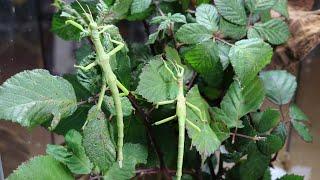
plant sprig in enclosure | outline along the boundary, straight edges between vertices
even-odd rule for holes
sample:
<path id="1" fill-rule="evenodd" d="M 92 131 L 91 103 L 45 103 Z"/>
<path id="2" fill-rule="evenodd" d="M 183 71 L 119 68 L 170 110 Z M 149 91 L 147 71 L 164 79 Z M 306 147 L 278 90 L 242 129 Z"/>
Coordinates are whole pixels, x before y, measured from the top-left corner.
<path id="1" fill-rule="evenodd" d="M 312 138 L 307 127 L 308 118 L 299 107 L 292 102 L 297 86 L 296 77 L 285 70 L 263 70 L 271 62 L 275 46 L 286 43 L 290 35 L 286 20 L 288 16 L 286 1 L 278 0 L 217 0 L 213 2 L 208 0 L 101 0 L 93 1 L 83 0 L 67 3 L 61 0 L 55 0 L 54 5 L 57 9 L 52 21 L 52 31 L 62 39 L 79 42 L 80 46 L 75 54 L 76 62 L 76 73 L 59 77 L 51 75 L 48 71 L 39 69 L 24 71 L 13 76 L 3 83 L 0 89 L 0 118 L 12 121 L 31 129 L 37 126 L 42 126 L 65 137 L 65 145 L 48 145 L 46 155 L 36 157 L 18 167 L 7 179 L 73 179 L 87 174 L 94 179 L 127 179 L 143 177 L 172 179 L 175 174 L 177 179 L 271 179 L 270 166 L 286 142 L 288 129 L 291 124 L 304 141 L 311 142 Z M 122 36 L 117 26 L 119 22 L 131 23 L 133 21 L 142 22 L 148 36 L 145 43 L 136 43 L 127 41 L 128 37 Z M 280 108 L 273 108 L 262 105 L 267 99 Z M 285 119 L 283 107 L 289 103 L 289 119 Z M 295 175 L 287 175 L 278 179 L 304 179 Z M 276 18 L 271 17 L 271 10 L 281 14 Z M 224 163 L 231 163 L 230 167 L 223 167 Z"/>

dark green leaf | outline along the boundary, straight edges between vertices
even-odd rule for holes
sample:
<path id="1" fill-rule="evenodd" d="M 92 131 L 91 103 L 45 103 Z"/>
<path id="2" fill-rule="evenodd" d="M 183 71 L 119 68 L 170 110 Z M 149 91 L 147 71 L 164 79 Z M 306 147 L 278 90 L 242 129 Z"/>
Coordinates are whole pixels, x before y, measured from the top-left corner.
<path id="1" fill-rule="evenodd" d="M 51 31 L 57 35 L 61 38 L 65 40 L 76 40 L 76 41 L 80 40 L 81 36 L 81 31 L 77 28 L 72 25 L 64 23 L 68 20 L 68 18 L 60 16 L 60 13 L 57 13 L 53 15 L 51 27 Z"/>
<path id="2" fill-rule="evenodd" d="M 246 36 L 247 30 L 246 26 L 239 25 L 231 23 L 227 21 L 223 18 L 220 19 L 219 29 L 221 32 L 225 37 L 229 37 L 233 39 L 238 40 Z"/>
<path id="3" fill-rule="evenodd" d="M 292 174 L 288 174 L 283 176 L 282 177 L 277 179 L 278 180 L 304 180 L 304 177 L 302 176 Z"/>
<path id="4" fill-rule="evenodd" d="M 131 115 L 131 114 L 133 110 L 133 108 L 128 98 L 126 97 L 121 97 L 121 102 L 123 114 L 123 116 L 127 116 Z M 109 111 L 111 115 L 116 116 L 116 112 L 114 104 L 114 101 L 112 97 L 110 96 L 105 96 L 103 101 L 107 110 Z"/>
<path id="5" fill-rule="evenodd" d="M 260 77 L 263 81 L 266 92 L 267 97 L 273 102 L 279 105 L 286 104 L 290 102 L 295 92 L 297 86 L 296 77 L 292 75 L 286 71 L 282 70 L 275 70 L 271 71 L 260 72 Z"/>
<path id="6" fill-rule="evenodd" d="M 270 155 L 277 152 L 282 148 L 284 144 L 281 138 L 282 137 L 280 137 L 276 135 L 271 134 L 267 136 L 266 139 L 258 141 L 257 144 L 259 151 L 266 155 Z"/>
<path id="7" fill-rule="evenodd" d="M 242 85 L 245 86 L 253 79 L 255 78 L 259 71 L 263 69 L 266 65 L 270 63 L 272 56 L 273 52 L 271 46 L 268 44 L 259 39 L 245 39 L 247 40 L 242 40 L 235 43 L 235 46 L 234 46 L 230 49 L 229 56 L 232 65 L 235 71 L 235 73 L 239 79 Z"/>
<path id="8" fill-rule="evenodd" d="M 248 38 L 256 38 L 257 35 L 259 35 L 259 37 L 265 40 L 266 40 L 272 44 L 277 45 L 284 43 L 287 41 L 290 35 L 289 29 L 287 24 L 283 21 L 278 19 L 273 19 L 263 23 L 257 23 L 251 28 L 253 28 L 257 31 L 254 32 L 258 34 L 256 34 L 248 33 Z"/>
<path id="9" fill-rule="evenodd" d="M 82 145 L 82 137 L 80 133 L 74 130 L 70 130 L 66 135 L 65 139 L 66 139 L 67 148 L 64 147 L 59 145 L 47 145 L 47 148 L 46 153 L 50 155 L 56 159 L 64 164 L 66 164 L 72 173 L 77 174 L 88 174 L 90 173 L 93 166 L 88 158 L 85 153 L 85 151 Z"/>
<path id="10" fill-rule="evenodd" d="M 246 0 L 246 3 L 249 8 L 251 12 L 261 11 L 266 10 L 270 10 L 275 4 L 277 0 Z"/>
<path id="11" fill-rule="evenodd" d="M 308 118 L 299 107 L 295 104 L 291 104 L 289 108 L 289 115 L 291 119 L 298 121 L 307 121 L 308 119 Z"/>
<path id="12" fill-rule="evenodd" d="M 218 13 L 216 9 L 213 5 L 205 4 L 201 4 L 203 5 L 198 6 L 195 14 L 197 23 L 206 27 L 207 29 L 212 31 L 213 32 L 217 31 L 218 29 L 218 25 L 219 17 Z"/>
<path id="13" fill-rule="evenodd" d="M 149 8 L 150 4 L 151 4 L 152 0 L 132 0 L 131 9 L 131 14 L 140 13 Z"/>
<path id="14" fill-rule="evenodd" d="M 240 87 L 239 83 L 237 82 L 232 83 L 222 101 L 219 108 L 213 108 L 214 114 L 215 119 L 224 122 L 229 128 L 236 127 L 242 127 L 242 122 L 241 124 L 240 118 L 249 112 L 251 112 L 259 108 L 264 100 L 265 94 L 261 81 L 257 78 L 255 78 L 250 86 Z"/>
<path id="15" fill-rule="evenodd" d="M 211 128 L 209 124 L 210 117 L 208 112 L 209 106 L 206 101 L 202 98 L 200 94 L 197 86 L 195 86 L 188 92 L 187 97 L 187 101 L 192 104 L 196 105 L 201 111 L 203 118 L 209 122 L 206 123 L 201 121 L 200 117 L 190 108 L 187 108 L 187 119 L 191 121 L 201 129 L 201 132 L 198 131 L 186 124 L 188 135 L 191 139 L 192 141 L 192 145 L 196 147 L 197 151 L 201 154 L 202 158 L 205 159 L 211 155 L 216 150 L 217 150 L 221 143 L 220 139 L 218 137 L 214 131 Z"/>
<path id="16" fill-rule="evenodd" d="M 168 71 L 164 66 L 162 58 L 156 57 L 148 63 L 143 69 L 141 74 L 140 75 L 140 81 L 136 91 L 139 94 L 149 101 L 154 103 L 170 99 L 174 99 L 176 96 L 178 91 L 178 87 L 175 81 L 171 75 Z"/>
<path id="17" fill-rule="evenodd" d="M 8 180 L 55 180 L 59 179 L 68 180 L 73 180 L 74 178 L 68 170 L 61 164 L 53 158 L 49 156 L 37 156 L 19 166 L 17 170 L 16 170 L 11 174 L 9 175 Z"/>
<path id="18" fill-rule="evenodd" d="M 276 126 L 280 121 L 280 114 L 278 110 L 269 108 L 264 111 L 265 112 L 257 113 L 253 116 L 257 118 L 257 120 L 253 123 L 255 124 L 255 128 L 258 132 L 263 133 L 268 131 Z"/>
<path id="19" fill-rule="evenodd" d="M 50 75 L 48 71 L 39 69 L 24 71 L 13 76 L 4 82 L 0 88 L 0 118 L 13 121 L 27 127 L 33 127 L 41 124 L 53 118 L 52 127 L 55 127 L 59 122 L 61 118 L 64 118 L 69 116 L 76 110 L 77 106 L 76 96 L 72 86 L 68 81 L 60 77 Z"/>
<path id="20" fill-rule="evenodd" d="M 100 168 L 100 170 L 105 171 L 109 169 L 114 163 L 116 158 L 116 154 L 114 142 L 113 137 L 112 127 L 109 121 L 108 123 L 103 112 L 98 111 L 96 105 L 89 111 L 88 118 L 88 122 L 84 129 L 83 133 L 84 137 L 83 138 L 83 145 L 88 156 L 92 163 Z"/>
<path id="21" fill-rule="evenodd" d="M 277 0 L 276 4 L 272 7 L 272 9 L 279 13 L 287 18 L 289 18 L 288 7 L 288 1 L 286 0 Z"/>
<path id="22" fill-rule="evenodd" d="M 293 120 L 291 122 L 294 128 L 302 139 L 307 142 L 312 142 L 312 138 L 313 140 L 312 136 L 311 136 L 307 126 L 302 122 L 297 121 Z"/>
<path id="23" fill-rule="evenodd" d="M 240 25 L 246 25 L 247 21 L 247 18 L 244 6 L 241 1 L 242 0 L 215 0 L 215 4 L 217 8 L 219 13 L 226 19 L 231 22 Z"/>
<path id="24" fill-rule="evenodd" d="M 124 163 L 122 168 L 120 168 L 117 162 L 113 163 L 113 164 L 106 172 L 105 170 L 104 177 L 105 179 L 120 180 L 124 180 L 131 179 L 135 174 L 135 166 L 138 164 L 146 164 L 147 162 L 147 158 L 148 154 L 147 150 L 144 146 L 137 144 L 132 144 L 129 143 L 125 144 L 123 149 L 124 157 Z"/>
<path id="25" fill-rule="evenodd" d="M 180 27 L 180 28 L 176 33 L 176 37 L 180 42 L 188 44 L 194 44 L 198 43 L 203 42 L 210 39 L 213 36 L 211 31 L 206 28 L 206 27 L 197 23 L 188 23 L 190 24 L 185 24 Z"/>

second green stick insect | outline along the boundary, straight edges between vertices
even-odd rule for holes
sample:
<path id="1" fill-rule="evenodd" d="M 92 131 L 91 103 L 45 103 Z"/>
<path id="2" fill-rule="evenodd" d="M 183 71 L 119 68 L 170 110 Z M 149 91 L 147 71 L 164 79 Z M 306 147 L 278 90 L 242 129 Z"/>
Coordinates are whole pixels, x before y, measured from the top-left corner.
<path id="1" fill-rule="evenodd" d="M 180 180 L 182 175 L 183 160 L 184 152 L 185 133 L 186 123 L 198 131 L 202 130 L 198 127 L 188 119 L 187 118 L 187 106 L 197 113 L 202 121 L 204 121 L 202 117 L 201 110 L 194 105 L 188 102 L 187 102 L 186 98 L 184 94 L 184 68 L 178 64 L 175 63 L 170 61 L 175 69 L 176 73 L 173 73 L 171 69 L 168 66 L 164 60 L 164 64 L 166 68 L 177 82 L 178 86 L 178 93 L 176 99 L 156 103 L 157 107 L 161 105 L 171 104 L 176 102 L 176 114 L 173 116 L 164 119 L 153 124 L 155 125 L 159 125 L 175 119 L 178 119 L 179 131 L 178 144 L 178 148 L 177 169 L 176 174 L 177 180 Z"/>

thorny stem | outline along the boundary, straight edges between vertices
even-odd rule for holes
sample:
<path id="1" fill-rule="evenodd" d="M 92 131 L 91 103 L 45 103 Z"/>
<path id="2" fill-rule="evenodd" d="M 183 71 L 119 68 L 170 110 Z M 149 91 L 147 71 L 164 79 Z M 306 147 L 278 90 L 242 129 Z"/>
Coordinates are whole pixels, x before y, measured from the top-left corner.
<path id="1" fill-rule="evenodd" d="M 139 169 L 135 171 L 136 175 L 137 176 L 141 176 L 145 175 L 156 174 L 161 173 L 161 169 L 157 168 L 149 168 L 147 169 Z M 183 170 L 184 175 L 185 174 L 188 174 L 194 176 L 195 176 L 195 172 L 196 174 L 195 170 Z M 168 173 L 171 175 L 175 174 L 176 172 L 176 170 L 168 169 Z"/>
<path id="2" fill-rule="evenodd" d="M 232 44 L 225 40 L 221 38 L 215 36 L 214 39 L 226 44 L 230 46 L 234 46 L 234 44 Z"/>
<path id="3" fill-rule="evenodd" d="M 147 114 L 145 112 L 138 104 L 138 103 L 134 95 L 130 93 L 128 96 L 128 98 L 140 116 L 143 123 L 147 131 L 147 132 L 151 145 L 155 151 L 159 161 L 160 165 L 160 169 L 162 173 L 166 176 L 166 179 L 172 179 L 170 175 L 164 160 L 163 154 L 157 141 L 156 140 L 155 135 L 150 122 L 150 116 Z"/>
<path id="4" fill-rule="evenodd" d="M 285 119 L 283 110 L 283 106 L 281 105 L 279 105 L 279 109 L 281 114 L 282 121 L 285 122 Z"/>

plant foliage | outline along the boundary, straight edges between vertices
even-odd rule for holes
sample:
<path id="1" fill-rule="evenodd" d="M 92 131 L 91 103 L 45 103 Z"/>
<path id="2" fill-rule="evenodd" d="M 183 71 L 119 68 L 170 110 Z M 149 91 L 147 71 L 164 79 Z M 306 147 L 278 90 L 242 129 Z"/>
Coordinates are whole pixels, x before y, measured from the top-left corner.
<path id="1" fill-rule="evenodd" d="M 23 164 L 7 178 L 11 180 L 38 179 L 71 179 L 82 174 L 96 178 L 122 180 L 149 175 L 152 179 L 159 178 L 171 179 L 176 170 L 176 179 L 198 179 L 202 177 L 210 179 L 271 179 L 270 168 L 276 153 L 285 145 L 289 123 L 304 140 L 311 143 L 312 138 L 307 126 L 308 118 L 298 106 L 292 103 L 297 86 L 296 77 L 285 70 L 265 70 L 266 66 L 271 62 L 275 46 L 285 43 L 290 35 L 287 24 L 284 20 L 288 16 L 286 0 L 195 0 L 103 0 L 91 1 L 83 0 L 67 3 L 62 0 L 57 0 L 53 3 L 57 9 L 52 21 L 52 32 L 65 40 L 80 41 L 80 46 L 76 53 L 76 74 L 62 77 L 53 76 L 46 70 L 29 70 L 14 75 L 0 86 L 0 118 L 12 121 L 29 128 L 42 126 L 65 137 L 64 145 L 47 145 L 47 155 L 36 157 Z M 122 37 L 116 25 L 122 21 L 128 23 L 135 21 L 143 22 L 147 35 L 145 43 L 133 43 Z M 285 105 L 290 106 L 289 113 L 290 119 L 286 120 L 282 110 Z M 300 179 L 303 177 L 292 175 L 285 175 L 279 179 Z M 271 10 L 279 12 L 284 17 L 272 18 L 270 14 Z M 262 106 L 266 99 L 275 104 L 274 108 Z M 225 162 L 234 164 L 227 168 L 220 166 Z M 169 122 L 158 127 L 151 125 L 164 123 Z M 219 155 L 215 151 L 222 151 Z"/>

